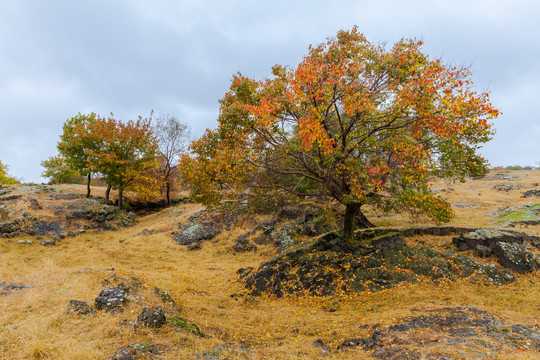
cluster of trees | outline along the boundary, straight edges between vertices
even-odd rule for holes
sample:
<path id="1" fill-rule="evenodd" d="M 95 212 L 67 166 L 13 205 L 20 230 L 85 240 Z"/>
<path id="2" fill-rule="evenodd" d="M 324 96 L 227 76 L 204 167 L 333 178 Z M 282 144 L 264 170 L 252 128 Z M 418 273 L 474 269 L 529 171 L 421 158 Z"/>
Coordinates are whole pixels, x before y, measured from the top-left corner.
<path id="1" fill-rule="evenodd" d="M 233 79 L 229 90 L 222 99 L 217 129 L 209 130 L 191 145 L 191 154 L 182 156 L 181 171 L 190 184 L 194 197 L 208 205 L 220 203 L 224 198 L 238 198 L 239 194 L 249 197 L 252 203 L 278 205 L 295 198 L 316 197 L 335 200 L 345 206 L 344 229 L 345 239 L 353 241 L 356 218 L 366 226 L 371 225 L 360 210 L 365 204 L 374 204 L 385 210 L 421 212 L 437 222 L 447 222 L 454 216 L 450 205 L 430 191 L 430 179 L 436 177 L 463 180 L 468 176 L 481 177 L 487 172 L 487 161 L 476 153 L 481 144 L 493 136 L 490 121 L 499 115 L 489 100 L 489 94 L 474 92 L 468 68 L 445 65 L 440 59 L 431 59 L 421 51 L 422 42 L 410 39 L 401 40 L 390 48 L 370 43 L 355 27 L 351 31 L 342 31 L 322 44 L 312 47 L 296 68 L 273 67 L 271 78 L 260 81 L 238 74 Z"/>
<path id="2" fill-rule="evenodd" d="M 0 160 L 0 184 L 6 185 L 17 184 L 20 182 L 15 178 L 9 175 L 9 169 L 8 165 L 4 164 Z"/>
<path id="3" fill-rule="evenodd" d="M 482 177 L 487 171 L 487 161 L 476 153 L 480 146 L 491 138 L 494 132 L 490 121 L 500 114 L 490 103 L 489 94 L 474 91 L 468 68 L 446 65 L 439 59 L 431 59 L 421 51 L 422 41 L 403 39 L 390 47 L 371 43 L 354 27 L 312 48 L 295 69 L 274 65 L 271 78 L 260 81 L 238 74 L 233 77 L 229 92 L 222 98 L 217 129 L 209 130 L 181 156 L 179 168 L 183 181 L 190 186 L 193 198 L 207 205 L 216 205 L 227 199 L 247 198 L 252 205 L 277 206 L 296 199 L 313 198 L 332 199 L 345 206 L 344 227 L 345 240 L 353 241 L 356 222 L 366 227 L 372 225 L 362 212 L 363 205 L 373 204 L 387 211 L 408 211 L 425 214 L 437 223 L 450 221 L 454 215 L 450 205 L 431 191 L 430 179 L 437 178 L 463 180 L 467 177 Z M 168 201 L 169 177 L 175 165 L 173 159 L 182 152 L 187 128 L 170 117 L 162 118 L 153 129 L 146 118 L 124 123 L 90 114 L 77 116 L 67 121 L 58 148 L 65 164 L 71 169 L 88 175 L 98 174 L 106 184 L 122 193 L 127 187 L 139 192 L 151 192 L 158 183 L 166 183 Z"/>
<path id="4" fill-rule="evenodd" d="M 106 118 L 93 113 L 88 114 L 78 114 L 65 122 L 58 146 L 59 155 L 50 158 L 42 162 L 44 169 L 43 176 L 50 178 L 55 183 L 70 182 L 84 174 L 87 179 L 87 198 L 91 191 L 90 185 L 92 176 L 98 176 L 107 186 L 106 199 L 109 203 L 110 189 L 118 189 L 118 206 L 123 206 L 124 191 L 130 190 L 147 199 L 160 193 L 162 187 L 166 187 L 166 198 L 170 205 L 171 176 L 180 154 L 186 145 L 189 135 L 188 127 L 170 115 L 159 115 L 155 119 L 139 117 L 139 120 L 122 122 L 111 117 Z"/>

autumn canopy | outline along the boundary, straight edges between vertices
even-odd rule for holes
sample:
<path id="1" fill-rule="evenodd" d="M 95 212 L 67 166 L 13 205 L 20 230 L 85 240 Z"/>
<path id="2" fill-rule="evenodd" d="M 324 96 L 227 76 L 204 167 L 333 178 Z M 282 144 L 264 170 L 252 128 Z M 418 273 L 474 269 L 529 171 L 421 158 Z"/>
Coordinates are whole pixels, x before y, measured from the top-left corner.
<path id="1" fill-rule="evenodd" d="M 347 240 L 353 238 L 356 216 L 366 227 L 370 222 L 362 215 L 361 206 L 370 203 L 387 210 L 401 211 L 406 210 L 420 211 L 436 222 L 448 222 L 454 215 L 448 203 L 432 194 L 428 180 L 434 177 L 458 179 L 483 176 L 486 171 L 486 162 L 477 152 L 479 145 L 489 140 L 493 134 L 490 123 L 499 113 L 490 103 L 488 94 L 474 92 L 468 68 L 445 65 L 441 60 L 431 59 L 421 51 L 421 41 L 403 39 L 390 48 L 369 43 L 354 27 L 351 31 L 340 31 L 337 36 L 311 49 L 295 70 L 275 65 L 270 79 L 259 81 L 238 74 L 233 78 L 230 91 L 222 98 L 218 129 L 208 131 L 192 145 L 192 157 L 183 157 L 184 174 L 189 177 L 194 195 L 207 204 L 217 203 L 226 197 L 249 196 L 253 203 L 267 203 L 271 200 L 278 204 L 291 198 L 315 197 L 332 198 L 345 206 L 344 229 Z"/>

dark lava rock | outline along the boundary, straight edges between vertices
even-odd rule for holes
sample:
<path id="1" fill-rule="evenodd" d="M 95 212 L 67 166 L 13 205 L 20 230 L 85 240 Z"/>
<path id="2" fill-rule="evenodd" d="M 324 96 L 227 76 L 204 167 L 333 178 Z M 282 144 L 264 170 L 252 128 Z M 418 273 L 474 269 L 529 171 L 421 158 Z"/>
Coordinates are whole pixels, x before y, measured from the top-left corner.
<path id="1" fill-rule="evenodd" d="M 476 250 L 479 245 L 492 249 L 495 243 L 499 242 L 514 243 L 522 244 L 526 241 L 531 241 L 535 242 L 540 241 L 540 237 L 522 232 L 510 230 L 492 229 L 477 229 L 479 230 L 472 231 L 453 238 L 452 242 L 460 251 L 471 250 Z"/>
<path id="2" fill-rule="evenodd" d="M 147 342 L 145 343 L 134 343 L 118 351 L 109 358 L 109 360 L 133 360 L 140 359 L 142 355 L 142 357 L 147 358 L 147 356 L 154 357 L 151 355 L 162 355 L 166 348 L 166 346 L 162 345 L 157 345 L 152 342 Z"/>
<path id="3" fill-rule="evenodd" d="M 0 223 L 0 234 L 10 234 L 16 232 L 20 230 L 23 220 L 22 218 L 18 218 L 16 219 L 15 219 Z"/>
<path id="4" fill-rule="evenodd" d="M 504 184 L 497 184 L 492 188 L 498 191 L 504 192 L 508 192 L 514 190 L 518 190 L 522 187 L 520 185 Z"/>
<path id="5" fill-rule="evenodd" d="M 20 284 L 16 284 L 12 283 L 8 284 L 5 282 L 1 282 L 0 285 L 0 295 L 5 295 L 9 292 L 7 291 L 20 290 L 25 289 L 32 288 L 32 286 Z"/>
<path id="6" fill-rule="evenodd" d="M 239 275 L 239 279 L 242 279 L 252 273 L 254 269 L 253 267 L 247 267 L 245 268 L 241 268 L 236 271 L 237 272 L 235 273 Z"/>
<path id="7" fill-rule="evenodd" d="M 67 312 L 69 314 L 73 314 L 75 313 L 79 315 L 85 315 L 92 314 L 96 313 L 96 310 L 90 307 L 86 302 L 75 300 L 70 300 L 69 305 Z"/>
<path id="8" fill-rule="evenodd" d="M 423 310 L 413 309 L 416 315 L 401 319 L 387 330 L 376 330 L 369 338 L 352 338 L 343 342 L 337 349 L 345 351 L 349 348 L 358 348 L 362 351 L 375 350 L 366 354 L 378 359 L 408 359 L 453 360 L 462 359 L 497 358 L 503 349 L 507 352 L 515 351 L 516 348 L 535 348 L 540 342 L 540 326 L 529 326 L 509 323 L 502 319 L 485 311 L 472 308 L 456 307 L 446 307 L 432 310 Z"/>
<path id="9" fill-rule="evenodd" d="M 122 287 L 118 286 L 105 289 L 101 291 L 98 297 L 96 297 L 94 306 L 98 310 L 103 310 L 115 312 L 116 311 L 121 311 L 121 306 L 127 302 L 127 294 L 126 290 Z"/>
<path id="10" fill-rule="evenodd" d="M 165 313 L 163 309 L 157 306 L 152 307 L 144 307 L 140 315 L 138 316 L 137 321 L 143 324 L 144 326 L 152 328 L 157 328 L 161 327 L 167 323 Z"/>
<path id="11" fill-rule="evenodd" d="M 174 307 L 178 310 L 181 308 L 176 304 L 176 303 L 172 297 L 167 290 L 161 290 L 157 287 L 155 287 L 154 291 L 160 298 L 163 303 Z"/>
<path id="12" fill-rule="evenodd" d="M 536 270 L 540 268 L 540 255 L 529 252 L 527 248 L 523 245 L 515 243 L 510 243 L 499 241 L 493 247 L 492 254 L 498 258 L 498 262 L 504 267 L 520 273 L 524 273 Z"/>
<path id="13" fill-rule="evenodd" d="M 235 245 L 233 246 L 233 250 L 237 252 L 242 252 L 257 251 L 257 247 L 249 241 L 245 235 L 240 235 L 235 241 Z"/>
<path id="14" fill-rule="evenodd" d="M 376 291 L 389 288 L 404 281 L 412 283 L 425 280 L 436 281 L 443 279 L 470 278 L 475 281 L 481 281 L 487 284 L 502 285 L 512 282 L 516 279 L 509 271 L 497 265 L 486 264 L 452 251 L 443 252 L 437 251 L 427 246 L 418 245 L 410 248 L 401 244 L 400 235 L 389 235 L 389 237 L 375 238 L 375 244 L 383 249 L 377 248 L 371 241 L 359 241 L 352 245 L 346 242 L 336 233 L 331 233 L 317 239 L 308 245 L 288 251 L 262 263 L 257 270 L 242 278 L 246 287 L 255 295 L 268 292 L 280 297 L 287 294 L 307 292 L 316 296 L 327 296 L 338 292 Z"/>
<path id="15" fill-rule="evenodd" d="M 397 232 L 395 233 L 391 233 L 379 236 L 371 240 L 372 245 L 377 249 L 386 250 L 400 248 L 404 246 L 405 244 L 402 233 Z"/>
<path id="16" fill-rule="evenodd" d="M 528 243 L 536 247 L 540 242 L 540 237 L 517 231 L 492 229 L 480 229 L 475 231 L 452 238 L 453 244 L 460 250 L 473 250 L 478 254 L 485 257 L 493 256 L 497 258 L 499 263 L 504 267 L 520 273 L 532 271 L 540 268 L 540 255 L 530 252 L 526 244 Z"/>
<path id="17" fill-rule="evenodd" d="M 529 190 L 524 192 L 523 195 L 524 198 L 536 197 L 540 197 L 540 189 L 532 189 L 534 190 Z"/>

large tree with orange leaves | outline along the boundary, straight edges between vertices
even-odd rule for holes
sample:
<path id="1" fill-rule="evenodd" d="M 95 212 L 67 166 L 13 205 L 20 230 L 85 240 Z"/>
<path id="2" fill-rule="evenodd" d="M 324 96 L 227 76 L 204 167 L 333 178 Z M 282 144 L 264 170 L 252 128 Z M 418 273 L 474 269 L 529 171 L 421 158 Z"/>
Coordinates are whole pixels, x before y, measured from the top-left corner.
<path id="1" fill-rule="evenodd" d="M 356 216 L 368 227 L 369 222 L 362 214 L 361 206 L 371 203 L 388 210 L 413 209 L 424 213 L 437 222 L 447 222 L 454 216 L 448 202 L 435 196 L 430 189 L 429 180 L 434 177 L 464 180 L 466 176 L 481 177 L 486 173 L 486 161 L 476 153 L 480 145 L 490 139 L 493 133 L 489 122 L 499 114 L 489 101 L 489 94 L 474 91 L 468 68 L 450 66 L 423 53 L 420 41 L 405 39 L 388 48 L 370 43 L 355 27 L 349 31 L 342 31 L 318 46 L 312 47 L 295 70 L 275 65 L 270 79 L 257 81 L 238 74 L 233 78 L 230 90 L 221 101 L 218 129 L 207 132 L 192 145 L 193 157 L 183 157 L 184 174 L 190 181 L 194 195 L 207 204 L 218 202 L 224 197 L 247 193 L 253 195 L 262 194 L 268 198 L 279 199 L 291 195 L 331 197 L 345 206 L 344 227 L 345 239 L 353 241 Z"/>

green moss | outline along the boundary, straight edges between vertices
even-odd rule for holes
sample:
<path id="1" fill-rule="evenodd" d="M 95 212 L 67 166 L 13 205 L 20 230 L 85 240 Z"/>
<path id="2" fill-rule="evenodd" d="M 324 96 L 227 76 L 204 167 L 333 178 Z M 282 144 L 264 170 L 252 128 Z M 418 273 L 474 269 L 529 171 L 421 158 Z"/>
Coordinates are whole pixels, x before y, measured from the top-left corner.
<path id="1" fill-rule="evenodd" d="M 501 225 L 506 226 L 513 223 L 525 222 L 540 222 L 540 216 L 539 218 L 540 208 L 540 203 L 534 203 L 526 205 L 516 208 L 508 208 L 508 211 L 504 212 L 497 218 L 496 223 Z"/>
<path id="2" fill-rule="evenodd" d="M 195 335 L 201 337 L 205 337 L 205 335 L 199 328 L 199 327 L 192 322 L 188 320 L 178 316 L 171 316 L 167 318 L 167 323 L 169 324 L 183 329 L 194 334 Z"/>

